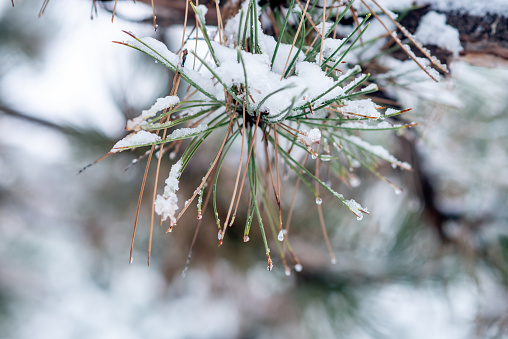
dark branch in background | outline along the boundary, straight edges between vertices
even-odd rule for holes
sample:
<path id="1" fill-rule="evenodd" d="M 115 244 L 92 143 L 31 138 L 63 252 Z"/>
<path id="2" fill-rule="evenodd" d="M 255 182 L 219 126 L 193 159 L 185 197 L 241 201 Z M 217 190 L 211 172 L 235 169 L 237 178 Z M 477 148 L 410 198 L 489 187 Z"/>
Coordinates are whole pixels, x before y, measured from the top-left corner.
<path id="1" fill-rule="evenodd" d="M 82 140 L 88 144 L 100 145 L 103 149 L 105 144 L 110 145 L 114 144 L 119 138 L 112 138 L 95 129 L 83 127 L 76 127 L 58 124 L 51 121 L 32 116 L 11 108 L 7 107 L 0 103 L 0 119 L 3 115 L 5 116 L 25 121 L 41 127 L 45 127 L 69 136 Z"/>
<path id="2" fill-rule="evenodd" d="M 488 63 L 490 59 L 486 55 L 494 57 L 500 62 L 508 64 L 508 17 L 504 17 L 498 14 L 492 13 L 482 16 L 476 16 L 452 11 L 448 12 L 437 11 L 447 16 L 447 24 L 455 28 L 459 31 L 461 44 L 465 50 L 460 54 L 465 57 L 465 61 L 482 64 L 486 66 L 490 66 Z M 401 24 L 412 33 L 414 34 L 423 16 L 433 9 L 430 5 L 409 12 L 401 21 Z M 436 46 L 429 45 L 428 47 L 434 55 L 442 61 L 448 64 L 451 60 L 452 56 L 451 52 Z M 480 60 L 484 56 L 486 60 Z"/>
<path id="3" fill-rule="evenodd" d="M 459 31 L 460 37 L 464 50 L 461 54 L 467 57 L 467 61 L 474 63 L 482 63 L 488 66 L 489 56 L 495 57 L 498 61 L 508 64 L 508 17 L 504 17 L 498 14 L 492 13 L 482 16 L 476 16 L 465 13 L 453 12 L 444 12 L 440 11 L 447 16 L 447 24 L 454 27 Z M 185 2 L 177 0 L 161 0 L 156 4 L 157 16 L 157 20 L 161 26 L 165 26 L 183 23 L 185 11 Z M 413 34 L 416 30 L 422 17 L 427 13 L 433 9 L 430 5 L 408 12 L 401 22 L 402 26 L 406 27 Z M 426 46 L 443 62 L 450 63 L 452 54 L 451 52 L 436 46 Z M 214 6 L 209 6 L 209 11 L 206 16 L 207 20 L 210 24 L 215 24 L 217 20 Z M 221 8 L 226 9 L 231 6 L 231 1 L 227 0 L 223 0 L 220 4 Z M 150 4 L 152 0 L 140 0 L 140 2 Z M 147 24 L 151 24 L 151 18 L 146 19 Z M 189 15 L 189 19 L 193 19 L 194 15 Z M 102 2 L 111 2 L 111 0 L 103 1 Z"/>
<path id="4" fill-rule="evenodd" d="M 447 16 L 447 24 L 454 27 L 459 31 L 460 37 L 464 50 L 461 54 L 466 57 L 466 61 L 485 66 L 493 66 L 500 63 L 508 65 L 508 18 L 492 12 L 482 16 L 476 16 L 454 11 L 445 12 L 439 11 Z M 175 0 L 159 0 L 156 5 L 157 22 L 161 27 L 182 24 L 185 16 L 185 1 Z M 432 10 L 432 6 L 428 5 L 411 11 L 401 20 L 401 24 L 412 33 L 415 32 L 423 15 Z M 447 64 L 451 61 L 451 52 L 436 46 L 427 46 L 438 59 Z M 217 23 L 217 15 L 213 0 L 203 2 L 209 9 L 206 17 L 208 23 L 213 25 Z M 92 0 L 92 18 L 94 11 L 97 16 L 97 2 L 107 11 L 113 12 L 114 0 Z M 223 11 L 223 19 L 226 23 L 230 10 L 235 8 L 239 5 L 228 0 L 224 0 L 219 4 Z M 141 20 L 134 20 L 117 13 L 115 15 L 126 20 L 150 24 L 153 22 L 151 17 Z M 189 24 L 193 24 L 194 16 L 189 6 L 188 18 Z M 44 0 L 39 16 L 43 14 L 50 0 Z M 152 0 L 137 0 L 142 3 L 151 6 Z M 287 1 L 277 0 L 272 2 L 282 5 Z M 15 0 L 11 0 L 13 7 Z"/>
<path id="5" fill-rule="evenodd" d="M 159 27 L 168 27 L 174 25 L 181 25 L 184 23 L 185 11 L 186 7 L 185 0 L 161 0 L 156 2 L 155 8 L 157 19 L 157 23 Z M 209 0 L 200 1 L 200 4 L 207 5 L 208 9 L 206 17 L 207 24 L 216 25 L 217 23 L 217 15 L 214 2 Z M 121 1 L 119 1 L 114 16 L 127 21 L 133 21 L 141 23 L 145 23 L 149 25 L 153 25 L 153 20 L 152 16 L 140 20 L 136 19 L 132 19 L 127 16 L 121 14 Z M 97 16 L 97 3 L 105 10 L 113 14 L 114 0 L 93 0 L 92 7 L 92 14 L 94 10 Z M 189 5 L 188 10 L 188 24 L 195 24 L 195 17 L 192 9 Z M 141 2 L 140 7 L 144 4 L 151 6 L 151 0 L 139 0 L 136 2 Z M 229 3 L 231 1 L 224 1 L 225 3 Z M 220 6 L 223 7 L 221 2 Z"/>

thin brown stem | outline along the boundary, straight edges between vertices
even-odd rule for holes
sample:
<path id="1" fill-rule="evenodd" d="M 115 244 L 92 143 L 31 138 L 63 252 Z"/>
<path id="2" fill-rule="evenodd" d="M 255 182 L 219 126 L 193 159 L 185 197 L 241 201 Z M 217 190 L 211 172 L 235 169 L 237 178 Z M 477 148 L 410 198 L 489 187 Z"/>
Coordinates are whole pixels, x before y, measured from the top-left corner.
<path id="1" fill-rule="evenodd" d="M 432 79 L 436 82 L 438 82 L 438 80 L 430 74 L 430 72 L 417 60 L 413 54 L 406 50 L 406 49 L 402 43 L 399 38 L 392 34 L 390 30 L 386 25 L 379 17 L 371 7 L 367 5 L 365 1 L 361 0 L 362 2 L 366 7 L 372 14 L 381 24 L 385 29 L 385 30 L 391 34 L 392 38 L 413 61 Z"/>
<path id="2" fill-rule="evenodd" d="M 255 143 L 255 139 L 261 115 L 258 115 L 256 121 L 255 129 L 253 135 L 251 145 L 249 149 L 248 157 L 246 163 L 245 169 L 242 178 L 240 187 L 235 208 L 233 215 L 229 224 L 232 225 L 235 219 L 237 210 L 239 205 L 239 203 L 245 180 L 249 163 Z M 225 231 L 227 226 L 227 221 L 224 225 L 224 229 L 223 231 L 222 238 L 224 238 Z"/>
<path id="3" fill-rule="evenodd" d="M 147 164 L 146 166 L 140 191 L 137 205 L 135 218 L 132 236 L 131 240 L 130 251 L 129 263 L 132 263 L 133 259 L 133 249 L 135 236 L 138 222 L 139 216 L 140 207 L 145 187 L 148 172 L 155 145 L 152 145 L 150 153 L 148 157 Z"/>
<path id="4" fill-rule="evenodd" d="M 281 80 L 280 78 L 281 82 L 283 78 L 286 71 L 287 66 L 291 57 L 292 52 L 300 31 L 304 20 L 303 21 L 303 16 L 305 16 L 310 0 L 307 0 L 305 8 L 304 7 L 303 12 L 302 21 L 301 19 L 296 33 L 289 53 L 286 62 L 285 66 L 281 75 Z M 297 0 L 300 5 L 301 7 L 301 5 L 298 0 Z"/>
<path id="5" fill-rule="evenodd" d="M 217 155 L 216 156 L 210 168 L 205 175 L 201 183 L 195 191 L 194 193 L 177 217 L 178 221 L 185 212 L 197 195 L 203 186 L 210 175 L 210 174 L 217 163 L 219 159 L 225 144 L 228 136 L 230 132 L 233 120 L 233 116 L 231 116 L 229 124 L 224 138 Z M 170 228 L 166 231 L 168 232 L 171 228 Z"/>

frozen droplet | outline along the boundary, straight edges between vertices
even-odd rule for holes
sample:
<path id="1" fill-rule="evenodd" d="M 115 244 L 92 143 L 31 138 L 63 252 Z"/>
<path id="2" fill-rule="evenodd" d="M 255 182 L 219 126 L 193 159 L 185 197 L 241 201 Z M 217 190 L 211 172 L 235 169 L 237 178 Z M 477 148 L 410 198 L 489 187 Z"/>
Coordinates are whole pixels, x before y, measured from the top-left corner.
<path id="1" fill-rule="evenodd" d="M 394 170 L 397 166 L 395 163 L 392 163 L 391 166 Z"/>
<path id="2" fill-rule="evenodd" d="M 283 230 L 280 230 L 279 234 L 278 235 L 278 240 L 282 242 L 284 239 L 284 234 Z"/>
<path id="3" fill-rule="evenodd" d="M 272 258 L 268 258 L 268 263 L 267 270 L 270 271 L 273 269 L 273 263 L 271 259 Z"/>
<path id="4" fill-rule="evenodd" d="M 157 65 L 158 63 L 158 61 L 156 60 L 154 60 Z"/>
<path id="5" fill-rule="evenodd" d="M 129 265 L 130 264 L 134 263 L 133 262 L 133 257 L 130 257 Z"/>
<path id="6" fill-rule="evenodd" d="M 349 182 L 352 187 L 357 187 L 361 184 L 361 180 L 356 176 L 352 175 L 349 179 Z"/>
<path id="7" fill-rule="evenodd" d="M 294 265 L 295 271 L 300 272 L 304 269 L 303 268 L 302 265 L 298 263 L 297 265 L 296 263 L 295 267 Z"/>
<path id="8" fill-rule="evenodd" d="M 396 195 L 400 195 L 402 192 L 403 191 L 399 188 L 396 188 L 394 191 Z"/>
<path id="9" fill-rule="evenodd" d="M 219 229 L 218 234 L 218 240 L 222 240 L 222 233 Z"/>
<path id="10" fill-rule="evenodd" d="M 335 265 L 337 262 L 336 258 L 334 257 L 332 257 L 331 260 L 331 264 Z"/>
<path id="11" fill-rule="evenodd" d="M 177 153 L 174 151 L 170 153 L 169 156 L 170 160 L 172 160 L 176 158 Z"/>
<path id="12" fill-rule="evenodd" d="M 202 218 L 202 212 L 200 211 L 198 211 L 197 220 L 201 220 Z"/>
<path id="13" fill-rule="evenodd" d="M 311 156 L 311 157 L 313 160 L 317 159 L 317 154 L 316 153 L 312 153 Z"/>
<path id="14" fill-rule="evenodd" d="M 248 235 L 244 235 L 243 241 L 246 242 L 248 242 L 250 239 Z"/>
<path id="15" fill-rule="evenodd" d="M 291 271 L 289 267 L 286 266 L 285 269 L 285 274 L 286 276 L 290 276 L 291 275 Z"/>
<path id="16" fill-rule="evenodd" d="M 316 197 L 315 201 L 317 205 L 321 205 L 322 203 L 322 199 L 320 197 Z"/>

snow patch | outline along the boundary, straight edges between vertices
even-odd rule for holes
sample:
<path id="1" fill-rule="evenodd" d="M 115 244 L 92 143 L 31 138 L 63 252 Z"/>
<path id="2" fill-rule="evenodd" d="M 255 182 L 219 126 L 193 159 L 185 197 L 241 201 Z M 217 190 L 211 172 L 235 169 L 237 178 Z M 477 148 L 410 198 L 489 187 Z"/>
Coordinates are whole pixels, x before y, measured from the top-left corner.
<path id="1" fill-rule="evenodd" d="M 160 141 L 162 140 L 158 135 L 145 131 L 137 131 L 139 132 L 132 133 L 127 136 L 116 143 L 113 147 L 110 152 L 115 153 L 120 152 L 127 148 L 131 148 L 137 146 L 145 145 Z"/>
<path id="2" fill-rule="evenodd" d="M 434 11 L 431 11 L 421 18 L 419 25 L 415 33 L 415 37 L 424 44 L 431 44 L 448 50 L 452 52 L 454 57 L 458 57 L 459 54 L 463 49 L 460 42 L 458 29 L 446 24 L 446 14 L 440 14 Z"/>

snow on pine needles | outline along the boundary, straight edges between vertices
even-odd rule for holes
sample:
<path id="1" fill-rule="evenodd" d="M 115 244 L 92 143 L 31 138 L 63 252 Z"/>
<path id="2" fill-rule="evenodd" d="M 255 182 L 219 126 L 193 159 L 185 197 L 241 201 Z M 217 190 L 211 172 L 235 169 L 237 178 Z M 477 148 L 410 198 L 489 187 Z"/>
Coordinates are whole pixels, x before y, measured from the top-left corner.
<path id="1" fill-rule="evenodd" d="M 323 198 L 335 199 L 360 220 L 369 211 L 353 199 L 347 199 L 333 189 L 345 176 L 324 182 L 319 168 L 332 168 L 331 174 L 354 171 L 353 163 L 366 165 L 373 172 L 380 159 L 402 169 L 410 169 L 410 165 L 397 159 L 384 148 L 363 141 L 360 133 L 378 130 L 397 130 L 414 124 L 392 124 L 389 119 L 405 111 L 380 107 L 366 96 L 377 90 L 377 86 L 369 81 L 369 74 L 363 74 L 357 65 L 341 71 L 337 68 L 367 27 L 367 16 L 347 38 L 336 39 L 334 31 L 341 19 L 351 11 L 352 2 L 346 5 L 335 1 L 329 10 L 306 5 L 301 7 L 292 1 L 284 15 L 275 15 L 268 30 L 281 32 L 273 36 L 266 33 L 260 19 L 266 10 L 253 1 L 244 1 L 234 16 L 218 27 L 210 27 L 205 24 L 206 7 L 191 4 L 196 16 L 197 33 L 186 36 L 179 52 L 173 53 L 162 43 L 152 38 L 139 38 L 128 32 L 129 40 L 121 43 L 145 53 L 175 73 L 174 87 L 170 96 L 158 99 L 152 107 L 127 123 L 127 127 L 132 133 L 114 146 L 111 153 L 144 146 L 152 146 L 150 153 L 158 152 L 160 162 L 167 151 L 181 156 L 172 166 L 162 194 L 157 194 L 152 210 L 161 217 L 161 222 L 169 219 L 169 232 L 197 197 L 199 223 L 206 208 L 212 209 L 218 229 L 219 246 L 225 239 L 226 229 L 241 222 L 245 224 L 244 241 L 248 241 L 251 224 L 257 220 L 265 247 L 269 271 L 273 264 L 265 228 L 270 228 L 286 272 L 291 272 L 290 264 L 299 272 L 302 267 L 289 242 L 289 226 L 294 199 L 289 199 L 285 180 L 292 180 L 306 187 L 300 190 L 321 213 Z M 218 135 L 221 141 L 215 146 L 216 152 L 210 158 L 210 165 L 200 184 L 183 205 L 179 206 L 178 191 L 180 181 L 196 152 L 211 135 Z M 216 189 L 222 165 L 234 143 L 242 152 L 231 156 L 237 165 L 236 176 L 223 179 L 235 182 L 230 204 L 222 209 L 229 211 L 222 216 L 217 207 Z M 204 191 L 213 192 L 210 204 L 201 205 Z M 180 98 L 176 94 L 182 79 L 189 87 Z M 238 209 L 246 210 L 247 218 L 241 221 L 236 218 Z M 321 228 L 329 245 L 324 220 L 320 218 Z M 332 248 L 328 245 L 332 262 L 336 260 Z M 241 196 L 244 189 L 248 190 L 248 200 Z M 283 175 L 286 169 L 293 171 L 293 176 Z"/>

